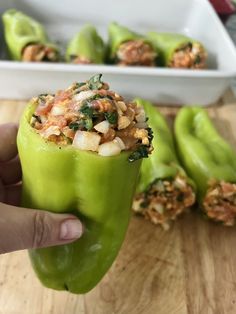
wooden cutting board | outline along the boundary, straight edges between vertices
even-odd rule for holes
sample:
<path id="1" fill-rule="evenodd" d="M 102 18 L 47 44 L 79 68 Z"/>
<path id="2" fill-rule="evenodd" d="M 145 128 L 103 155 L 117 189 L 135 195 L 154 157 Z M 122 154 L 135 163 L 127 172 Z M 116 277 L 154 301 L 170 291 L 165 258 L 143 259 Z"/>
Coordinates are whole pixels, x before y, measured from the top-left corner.
<path id="1" fill-rule="evenodd" d="M 33 273 L 26 251 L 16 252 L 0 256 L 0 314 L 75 314 L 111 314 L 115 313 L 124 314 L 209 314 L 236 314 L 236 228 L 227 228 L 205 220 L 195 211 L 183 216 L 166 232 L 139 217 L 133 217 L 130 224 L 126 238 L 118 257 L 108 273 L 96 288 L 85 295 L 74 295 L 67 292 L 58 292 L 43 287 Z M 218 104 L 208 108 L 216 126 L 224 137 L 236 148 L 236 100 L 228 93 Z M 0 123 L 18 121 L 26 102 L 12 101 L 0 101 Z M 160 107 L 164 113 L 173 118 L 177 108 L 171 107 Z"/>

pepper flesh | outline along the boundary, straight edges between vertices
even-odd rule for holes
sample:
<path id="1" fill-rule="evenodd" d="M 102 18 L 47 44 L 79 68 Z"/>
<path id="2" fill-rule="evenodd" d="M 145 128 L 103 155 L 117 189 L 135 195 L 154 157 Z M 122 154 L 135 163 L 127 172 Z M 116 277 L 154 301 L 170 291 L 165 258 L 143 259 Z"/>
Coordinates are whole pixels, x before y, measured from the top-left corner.
<path id="1" fill-rule="evenodd" d="M 201 43 L 186 36 L 182 34 L 168 33 L 148 32 L 148 38 L 156 49 L 159 55 L 160 64 L 162 64 L 162 66 L 184 68 L 189 68 L 198 69 L 206 67 L 206 62 L 207 54 L 205 49 Z M 189 52 L 185 51 L 189 47 L 191 48 Z M 180 54 L 182 50 L 184 53 Z"/>
<path id="2" fill-rule="evenodd" d="M 58 48 L 54 44 L 50 43 L 45 31 L 44 27 L 38 22 L 32 18 L 21 12 L 14 9 L 10 9 L 5 12 L 2 17 L 3 22 L 4 26 L 4 33 L 9 53 L 12 59 L 18 61 L 22 60 L 24 49 L 29 45 L 37 45 L 45 47 L 46 50 L 50 49 L 54 52 L 55 56 L 55 60 L 59 58 Z"/>
<path id="3" fill-rule="evenodd" d="M 82 151 L 69 146 L 61 147 L 40 137 L 30 125 L 30 121 L 36 105 L 32 102 L 27 108 L 21 120 L 17 141 L 19 153 L 22 165 L 23 177 L 23 190 L 22 205 L 27 207 L 48 210 L 58 213 L 73 213 L 81 219 L 86 229 L 81 239 L 70 244 L 54 247 L 30 250 L 30 256 L 33 267 L 41 282 L 47 287 L 59 290 L 68 290 L 73 293 L 85 293 L 94 287 L 101 279 L 111 265 L 117 255 L 125 236 L 130 216 L 130 208 L 140 166 L 141 160 L 129 163 L 128 159 L 130 152 L 123 152 L 119 155 L 110 157 L 103 157 L 91 152 Z"/>
<path id="4" fill-rule="evenodd" d="M 80 32 L 75 35 L 69 43 L 67 49 L 66 54 L 66 58 L 67 62 L 79 63 L 83 64 L 88 63 L 100 64 L 104 63 L 105 53 L 105 46 L 102 39 L 98 34 L 94 26 L 87 24 L 80 31 Z"/>
<path id="5" fill-rule="evenodd" d="M 188 178 L 184 170 L 181 166 L 176 155 L 172 133 L 163 115 L 149 102 L 139 98 L 134 101 L 143 107 L 147 116 L 149 117 L 148 122 L 153 132 L 153 146 L 154 150 L 150 157 L 142 162 L 141 173 L 137 191 L 136 200 L 133 205 L 133 210 L 136 212 L 141 213 L 155 224 L 161 224 L 166 230 L 169 226 L 169 221 L 175 219 L 178 215 L 182 213 L 195 202 L 195 186 L 192 180 Z M 177 199 L 181 196 L 180 200 Z"/>
<path id="6" fill-rule="evenodd" d="M 231 147 L 219 134 L 213 125 L 207 113 L 204 109 L 197 107 L 184 107 L 179 112 L 176 118 L 175 125 L 175 135 L 180 157 L 187 171 L 196 184 L 198 189 L 198 198 L 199 202 L 209 217 L 222 222 L 227 225 L 232 225 L 235 219 L 236 215 L 236 153 Z M 211 199 L 213 207 L 209 209 L 206 203 L 205 203 L 212 193 L 218 186 L 223 189 L 229 184 L 233 190 L 232 201 L 225 199 L 231 207 L 230 217 L 224 217 L 220 211 L 224 211 L 224 207 L 219 208 L 217 204 L 217 198 L 219 197 L 222 202 L 225 196 L 222 193 L 222 197 L 218 194 L 215 199 L 215 206 Z M 212 215 L 211 210 L 219 212 L 219 215 Z"/>

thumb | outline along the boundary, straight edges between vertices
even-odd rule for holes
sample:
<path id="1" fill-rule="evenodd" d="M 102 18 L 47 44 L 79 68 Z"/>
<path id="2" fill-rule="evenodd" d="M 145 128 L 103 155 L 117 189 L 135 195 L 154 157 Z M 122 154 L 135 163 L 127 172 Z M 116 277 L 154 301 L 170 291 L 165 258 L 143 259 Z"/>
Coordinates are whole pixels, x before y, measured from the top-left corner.
<path id="1" fill-rule="evenodd" d="M 83 226 L 78 218 L 70 214 L 56 214 L 45 211 L 11 206 L 6 204 L 0 203 L 0 254 L 23 249 L 38 248 L 63 244 L 71 242 L 81 237 L 83 230 Z"/>

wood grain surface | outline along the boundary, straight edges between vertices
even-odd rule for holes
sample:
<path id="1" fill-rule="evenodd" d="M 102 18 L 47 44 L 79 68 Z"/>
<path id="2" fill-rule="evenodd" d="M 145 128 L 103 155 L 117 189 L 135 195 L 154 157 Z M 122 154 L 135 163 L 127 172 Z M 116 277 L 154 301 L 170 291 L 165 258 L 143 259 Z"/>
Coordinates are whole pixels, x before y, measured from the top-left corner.
<path id="1" fill-rule="evenodd" d="M 111 314 L 115 313 L 126 314 L 236 314 L 236 228 L 228 228 L 204 220 L 196 210 L 183 216 L 166 232 L 139 217 L 132 217 L 126 238 L 118 257 L 108 273 L 96 288 L 85 295 L 74 295 L 67 292 L 58 292 L 43 287 L 33 273 L 26 251 L 16 252 L 0 256 L 0 314 L 7 314 Z M 236 147 L 236 103 L 231 94 L 227 94 L 218 104 L 208 109 L 215 124 L 224 137 Z M 26 102 L 12 101 L 0 101 L 0 123 L 18 121 Z M 171 107 L 161 107 L 162 111 L 171 119 L 176 112 L 177 108 Z"/>

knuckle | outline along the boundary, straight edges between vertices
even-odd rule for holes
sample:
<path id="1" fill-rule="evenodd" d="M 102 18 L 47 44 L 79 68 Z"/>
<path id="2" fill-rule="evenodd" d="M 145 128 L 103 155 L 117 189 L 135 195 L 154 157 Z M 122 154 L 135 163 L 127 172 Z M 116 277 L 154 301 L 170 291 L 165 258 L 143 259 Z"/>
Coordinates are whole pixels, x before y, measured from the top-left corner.
<path id="1" fill-rule="evenodd" d="M 36 248 L 46 246 L 50 239 L 50 223 L 47 214 L 42 211 L 37 211 L 35 215 L 34 216 L 34 225 L 33 244 L 33 248 Z"/>

